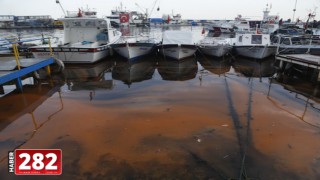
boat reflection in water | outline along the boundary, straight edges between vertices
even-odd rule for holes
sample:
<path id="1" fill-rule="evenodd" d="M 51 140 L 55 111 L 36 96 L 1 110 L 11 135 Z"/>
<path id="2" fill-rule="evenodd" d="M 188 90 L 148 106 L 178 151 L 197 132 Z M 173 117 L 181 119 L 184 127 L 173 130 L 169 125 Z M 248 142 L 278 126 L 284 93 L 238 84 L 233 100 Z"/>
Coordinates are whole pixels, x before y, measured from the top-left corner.
<path id="1" fill-rule="evenodd" d="M 241 57 L 237 57 L 235 61 L 234 59 L 233 66 L 236 72 L 241 74 L 245 76 L 246 77 L 260 77 L 258 78 L 265 77 L 270 77 L 274 75 L 274 72 L 275 74 L 273 63 L 274 65 L 274 57 L 271 57 L 263 60 L 255 61 L 257 60 Z"/>
<path id="2" fill-rule="evenodd" d="M 198 70 L 197 62 L 195 58 L 194 57 L 190 57 L 180 61 L 167 60 L 163 59 L 159 60 L 158 65 L 158 71 L 163 80 L 176 81 L 183 81 L 193 79 L 195 78 Z"/>
<path id="3" fill-rule="evenodd" d="M 269 88 L 267 98 L 272 104 L 280 110 L 285 112 L 292 116 L 297 118 L 308 125 L 313 127 L 320 128 L 319 118 L 315 118 L 315 116 L 319 116 L 320 110 L 320 86 L 304 79 L 296 79 L 292 81 L 285 80 L 276 78 L 270 78 L 269 84 Z M 279 91 L 278 86 L 291 93 L 278 95 L 277 94 Z M 295 103 L 300 105 L 302 107 L 299 109 L 295 109 L 294 105 Z M 287 99 L 286 106 L 282 103 Z"/>
<path id="4" fill-rule="evenodd" d="M 115 64 L 116 64 L 112 71 L 112 78 L 116 80 L 119 80 L 123 82 L 129 86 L 129 88 L 132 83 L 140 82 L 151 79 L 155 71 L 156 65 L 156 61 L 155 61 L 146 57 L 136 61 L 124 61 L 116 59 Z"/>
<path id="5" fill-rule="evenodd" d="M 202 67 L 207 70 L 214 74 L 219 75 L 219 76 L 224 74 L 230 71 L 231 65 L 231 57 L 225 58 L 227 57 L 222 58 L 208 57 L 204 57 L 200 59 L 198 59 L 198 60 Z"/>
<path id="6" fill-rule="evenodd" d="M 111 61 L 101 61 L 101 62 L 89 65 L 68 65 L 63 72 L 63 74 L 65 81 L 68 86 L 68 89 L 73 91 L 82 90 L 106 89 L 112 89 L 113 87 L 113 81 L 111 80 L 106 80 L 105 77 L 105 72 L 111 71 L 112 66 L 113 67 L 114 63 Z"/>

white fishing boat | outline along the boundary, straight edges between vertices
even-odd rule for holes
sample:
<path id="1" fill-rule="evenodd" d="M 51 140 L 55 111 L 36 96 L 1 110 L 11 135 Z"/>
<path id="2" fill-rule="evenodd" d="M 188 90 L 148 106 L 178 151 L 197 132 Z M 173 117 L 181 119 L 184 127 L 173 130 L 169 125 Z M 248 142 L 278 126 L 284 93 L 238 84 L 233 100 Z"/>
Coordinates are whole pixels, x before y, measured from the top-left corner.
<path id="1" fill-rule="evenodd" d="M 228 42 L 228 39 L 219 37 L 207 37 L 200 41 L 200 42 L 198 45 L 199 48 L 202 53 L 206 55 L 218 57 L 221 57 L 228 53 L 232 48 L 232 47 L 229 40 Z"/>
<path id="2" fill-rule="evenodd" d="M 272 43 L 270 39 L 270 34 L 236 34 L 236 36 L 233 40 L 233 46 L 237 54 L 242 56 L 257 59 L 263 59 L 276 53 L 277 46 Z"/>
<path id="3" fill-rule="evenodd" d="M 162 44 L 159 45 L 160 49 L 160 53 L 161 53 L 165 56 L 178 60 L 180 60 L 191 56 L 194 55 L 197 49 L 193 36 L 193 33 L 190 31 L 175 31 L 171 30 L 169 31 L 165 31 L 163 34 L 163 39 Z"/>
<path id="4" fill-rule="evenodd" d="M 151 53 L 159 43 L 155 38 L 151 38 L 150 36 L 139 35 L 137 36 L 122 36 L 120 40 L 116 43 L 112 44 L 111 46 L 115 52 L 116 52 L 123 57 L 129 60 L 135 60 Z"/>
<path id="5" fill-rule="evenodd" d="M 11 46 L 9 41 L 4 38 L 0 38 L 0 54 L 4 54 L 9 53 L 11 52 L 10 48 Z"/>
<path id="6" fill-rule="evenodd" d="M 106 57 L 109 53 L 109 45 L 115 43 L 121 37 L 121 33 L 115 29 L 111 27 L 110 20 L 103 18 L 96 18 L 96 11 L 82 11 L 80 9 L 78 13 L 72 12 L 68 12 L 68 15 L 64 18 L 58 20 L 63 21 L 64 29 L 64 42 L 61 41 L 57 44 L 53 44 L 52 47 L 53 53 L 55 57 L 67 63 L 93 63 Z M 49 45 L 44 46 L 38 46 L 30 48 L 35 58 L 45 58 L 50 56 L 50 52 Z"/>

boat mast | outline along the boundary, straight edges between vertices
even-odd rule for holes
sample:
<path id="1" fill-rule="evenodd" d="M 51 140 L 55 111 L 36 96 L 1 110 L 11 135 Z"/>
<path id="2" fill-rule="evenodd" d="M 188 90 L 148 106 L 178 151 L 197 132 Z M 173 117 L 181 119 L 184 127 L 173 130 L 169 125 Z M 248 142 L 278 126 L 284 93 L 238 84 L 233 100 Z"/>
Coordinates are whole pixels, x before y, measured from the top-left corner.
<path id="1" fill-rule="evenodd" d="M 60 0 L 56 0 L 56 3 L 59 4 L 66 18 L 66 16 L 67 16 L 64 9 L 63 8 L 60 2 L 58 1 Z"/>
<path id="2" fill-rule="evenodd" d="M 297 4 L 297 0 L 295 1 L 295 5 L 293 11 L 293 17 L 292 21 L 294 21 L 296 9 Z"/>

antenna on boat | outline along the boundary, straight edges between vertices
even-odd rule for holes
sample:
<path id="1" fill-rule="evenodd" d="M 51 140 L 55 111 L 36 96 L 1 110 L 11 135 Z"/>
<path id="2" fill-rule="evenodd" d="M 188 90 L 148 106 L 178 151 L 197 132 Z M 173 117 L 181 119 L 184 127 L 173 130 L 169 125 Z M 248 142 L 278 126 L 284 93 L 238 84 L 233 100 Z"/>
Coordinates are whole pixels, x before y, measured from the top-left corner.
<path id="1" fill-rule="evenodd" d="M 293 11 L 293 19 L 291 20 L 294 20 L 296 9 L 297 4 L 297 0 L 295 1 L 295 5 Z"/>
<path id="2" fill-rule="evenodd" d="M 56 0 L 56 3 L 59 4 L 66 18 L 66 15 L 65 11 L 62 6 L 59 0 Z"/>

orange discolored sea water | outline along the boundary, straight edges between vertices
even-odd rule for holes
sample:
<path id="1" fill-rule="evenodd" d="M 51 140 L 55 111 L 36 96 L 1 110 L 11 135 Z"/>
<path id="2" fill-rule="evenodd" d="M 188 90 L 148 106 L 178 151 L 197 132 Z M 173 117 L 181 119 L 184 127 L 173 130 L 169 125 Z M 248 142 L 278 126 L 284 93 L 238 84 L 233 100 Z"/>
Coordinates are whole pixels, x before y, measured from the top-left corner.
<path id="1" fill-rule="evenodd" d="M 238 57 L 225 57 L 220 59 L 198 55 L 179 62 L 164 58 L 160 55 L 153 55 L 134 62 L 128 62 L 116 56 L 91 65 L 68 65 L 62 74 L 55 74 L 50 81 L 45 80 L 37 81 L 30 78 L 24 81 L 24 93 L 18 93 L 9 86 L 4 87 L 6 94 L 0 98 L 0 179 L 214 179 L 291 179 L 320 179 L 320 86 L 302 79 L 277 79 L 273 58 L 260 61 Z M 8 152 L 17 148 L 28 149 L 61 149 L 63 154 L 63 171 L 61 176 L 17 176 L 8 173 Z"/>

